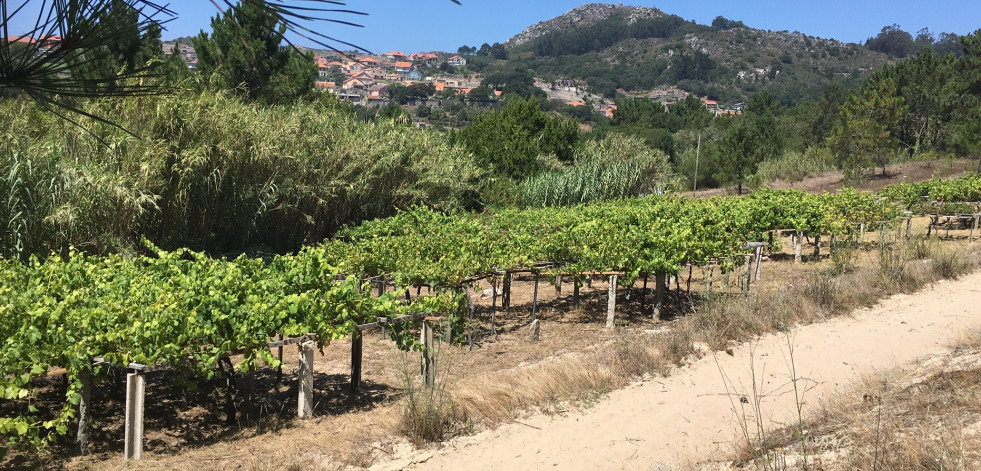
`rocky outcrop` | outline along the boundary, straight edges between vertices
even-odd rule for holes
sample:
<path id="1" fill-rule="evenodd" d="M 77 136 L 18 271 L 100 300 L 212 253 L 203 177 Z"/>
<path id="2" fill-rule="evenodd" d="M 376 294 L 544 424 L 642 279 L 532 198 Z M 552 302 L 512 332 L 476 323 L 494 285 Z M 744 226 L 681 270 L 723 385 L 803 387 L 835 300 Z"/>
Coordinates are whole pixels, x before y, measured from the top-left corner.
<path id="1" fill-rule="evenodd" d="M 616 14 L 626 17 L 628 25 L 639 19 L 663 17 L 665 13 L 655 8 L 643 7 L 637 7 L 608 4 L 593 3 L 580 6 L 558 17 L 532 25 L 506 42 L 505 47 L 516 47 L 550 32 L 589 26 Z"/>

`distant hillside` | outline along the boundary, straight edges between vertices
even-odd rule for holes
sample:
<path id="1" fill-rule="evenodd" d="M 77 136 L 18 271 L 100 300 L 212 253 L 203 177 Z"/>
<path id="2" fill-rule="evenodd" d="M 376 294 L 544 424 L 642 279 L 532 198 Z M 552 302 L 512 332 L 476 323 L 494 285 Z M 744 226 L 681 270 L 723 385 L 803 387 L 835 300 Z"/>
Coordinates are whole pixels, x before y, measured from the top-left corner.
<path id="1" fill-rule="evenodd" d="M 547 21 L 538 23 L 527 28 L 517 35 L 505 42 L 505 47 L 516 47 L 550 33 L 591 26 L 615 15 L 620 15 L 626 18 L 629 24 L 639 19 L 661 18 L 667 16 L 664 12 L 655 8 L 641 7 L 625 7 L 621 5 L 601 4 L 588 4 L 576 8 L 560 16 Z"/>
<path id="2" fill-rule="evenodd" d="M 792 104 L 817 97 L 830 82 L 837 80 L 855 83 L 867 72 L 878 69 L 889 60 L 888 56 L 859 45 L 810 36 L 797 32 L 759 30 L 746 26 L 741 22 L 718 17 L 711 25 L 700 25 L 654 8 L 601 4 L 588 4 L 576 8 L 556 18 L 531 26 L 506 42 L 511 59 L 498 67 L 531 69 L 548 81 L 569 79 L 586 83 L 593 92 L 612 97 L 618 89 L 628 92 L 643 92 L 667 86 L 675 86 L 690 92 L 732 103 L 743 101 L 754 92 L 767 88 L 782 102 Z"/>

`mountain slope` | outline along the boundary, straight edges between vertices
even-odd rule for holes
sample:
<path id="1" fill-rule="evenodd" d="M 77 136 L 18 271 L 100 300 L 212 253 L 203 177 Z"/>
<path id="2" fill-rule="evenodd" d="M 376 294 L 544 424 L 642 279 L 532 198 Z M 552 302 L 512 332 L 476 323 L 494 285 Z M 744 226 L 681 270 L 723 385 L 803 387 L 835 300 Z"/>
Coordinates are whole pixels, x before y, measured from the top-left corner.
<path id="1" fill-rule="evenodd" d="M 888 61 L 888 57 L 859 45 L 815 37 L 796 32 L 758 30 L 719 16 L 711 26 L 700 25 L 654 8 L 599 4 L 586 4 L 558 17 L 529 27 L 506 42 L 512 57 L 504 67 L 526 68 L 553 80 L 571 79 L 585 82 L 593 92 L 612 97 L 618 89 L 627 92 L 642 92 L 665 86 L 677 86 L 687 91 L 735 103 L 764 88 L 770 89 L 782 103 L 792 104 L 817 97 L 829 83 L 836 80 L 855 83 L 866 73 L 879 68 Z"/>

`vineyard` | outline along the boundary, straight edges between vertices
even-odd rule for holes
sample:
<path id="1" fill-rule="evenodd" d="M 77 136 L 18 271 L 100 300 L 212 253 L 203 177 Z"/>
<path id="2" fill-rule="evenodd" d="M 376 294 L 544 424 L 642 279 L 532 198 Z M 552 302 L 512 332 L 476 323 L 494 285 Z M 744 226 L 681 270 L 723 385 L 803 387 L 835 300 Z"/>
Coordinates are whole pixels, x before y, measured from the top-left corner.
<path id="1" fill-rule="evenodd" d="M 166 366 L 182 384 L 231 373 L 223 368 L 231 354 L 242 356 L 235 368 L 240 373 L 281 366 L 269 343 L 275 336 L 313 338 L 321 349 L 332 340 L 357 334 L 359 326 L 401 317 L 444 316 L 452 321 L 457 335 L 468 330 L 467 306 L 473 309 L 471 284 L 484 278 L 492 282 L 496 307 L 498 281 L 503 282 L 502 300 L 506 303 L 511 275 L 518 272 L 569 278 L 578 286 L 597 274 L 616 274 L 622 287 L 655 275 L 659 294 L 667 276 L 677 275 L 684 266 L 717 266 L 726 274 L 744 265 L 751 242 L 768 242 L 774 231 L 790 231 L 798 236 L 829 236 L 832 247 L 850 239 L 863 228 L 895 227 L 905 210 L 913 210 L 925 197 L 948 203 L 967 203 L 978 200 L 981 178 L 975 175 L 959 179 L 900 184 L 876 194 L 849 190 L 813 196 L 796 190 L 761 190 L 749 196 L 694 199 L 671 196 L 632 199 L 561 208 L 505 210 L 495 213 L 448 215 L 421 207 L 340 231 L 336 237 L 292 254 L 265 260 L 242 256 L 229 261 L 186 250 L 163 252 L 148 242 L 146 256 L 91 256 L 77 252 L 24 263 L 7 260 L 0 263 L 0 295 L 5 300 L 0 313 L 0 390 L 6 416 L 0 417 L 0 433 L 21 448 L 34 450 L 67 435 L 82 403 L 87 404 L 92 383 L 104 379 L 109 368 L 133 364 Z M 39 377 L 63 372 L 68 379 L 63 405 L 55 415 L 41 413 L 34 403 Z M 420 347 L 408 340 L 408 328 L 387 331 L 403 348 Z M 661 294 L 650 312 L 656 318 Z"/>

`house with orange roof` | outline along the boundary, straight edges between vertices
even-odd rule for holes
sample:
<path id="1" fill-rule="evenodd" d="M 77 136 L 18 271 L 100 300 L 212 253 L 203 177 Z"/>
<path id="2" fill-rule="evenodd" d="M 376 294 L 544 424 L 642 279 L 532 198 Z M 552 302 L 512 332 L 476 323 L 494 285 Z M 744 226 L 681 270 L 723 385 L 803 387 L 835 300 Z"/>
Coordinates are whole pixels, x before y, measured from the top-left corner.
<path id="1" fill-rule="evenodd" d="M 34 39 L 30 37 L 26 36 L 10 36 L 6 36 L 6 41 L 9 43 L 17 43 L 32 44 L 34 43 Z"/>
<path id="2" fill-rule="evenodd" d="M 407 58 L 408 60 L 425 64 L 431 66 L 436 66 L 438 62 L 438 56 L 434 53 L 416 53 L 410 54 Z"/>
<path id="3" fill-rule="evenodd" d="M 448 64 L 454 66 L 465 66 L 467 63 L 466 59 L 458 55 L 453 55 L 455 56 L 450 57 L 447 61 Z"/>
<path id="4" fill-rule="evenodd" d="M 616 105 L 609 105 L 603 110 L 604 116 L 605 114 L 608 118 L 612 119 L 614 115 L 614 112 L 618 109 Z"/>
<path id="5" fill-rule="evenodd" d="M 335 82 L 321 81 L 315 81 L 315 90 L 323 92 L 325 91 L 334 92 L 336 87 Z"/>
<path id="6" fill-rule="evenodd" d="M 377 60 L 369 56 L 366 56 L 359 59 L 359 62 L 367 66 L 377 66 L 378 62 Z"/>
<path id="7" fill-rule="evenodd" d="M 405 60 L 406 56 L 404 53 L 397 51 L 388 51 L 390 52 L 383 53 L 382 56 L 391 60 Z"/>
<path id="8" fill-rule="evenodd" d="M 585 103 L 581 101 L 576 101 L 567 103 L 569 105 L 574 107 L 585 106 Z"/>
<path id="9" fill-rule="evenodd" d="M 395 63 L 395 71 L 399 73 L 406 73 L 410 72 L 413 68 L 413 63 L 406 61 L 399 61 Z"/>
<path id="10" fill-rule="evenodd" d="M 38 43 L 39 47 L 43 49 L 50 49 L 60 45 L 62 37 L 53 35 L 44 37 L 37 39 L 27 36 L 11 36 L 7 35 L 6 39 L 8 43 L 14 43 L 33 44 Z"/>

